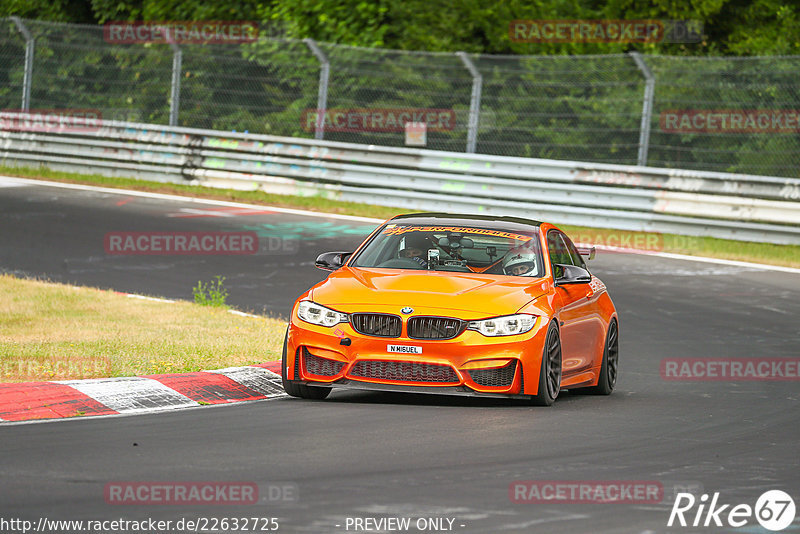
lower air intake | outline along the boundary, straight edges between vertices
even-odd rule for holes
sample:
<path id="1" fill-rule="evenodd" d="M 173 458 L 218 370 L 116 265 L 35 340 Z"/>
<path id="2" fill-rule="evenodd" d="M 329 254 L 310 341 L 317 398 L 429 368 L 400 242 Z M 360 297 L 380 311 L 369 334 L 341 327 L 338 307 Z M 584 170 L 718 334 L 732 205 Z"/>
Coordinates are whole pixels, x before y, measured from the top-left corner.
<path id="1" fill-rule="evenodd" d="M 392 381 L 447 383 L 459 383 L 459 378 L 453 368 L 447 365 L 410 362 L 371 360 L 364 360 L 356 363 L 348 374 L 353 377 Z"/>
<path id="2" fill-rule="evenodd" d="M 467 370 L 471 378 L 478 385 L 486 387 L 510 387 L 513 381 L 516 369 L 516 361 L 512 361 L 507 365 L 503 367 L 494 369 L 481 369 Z"/>
<path id="3" fill-rule="evenodd" d="M 304 349 L 303 359 L 304 365 L 304 369 L 307 374 L 311 374 L 319 376 L 334 376 L 340 373 L 345 364 L 342 362 L 316 356 L 312 354 L 306 349 Z"/>

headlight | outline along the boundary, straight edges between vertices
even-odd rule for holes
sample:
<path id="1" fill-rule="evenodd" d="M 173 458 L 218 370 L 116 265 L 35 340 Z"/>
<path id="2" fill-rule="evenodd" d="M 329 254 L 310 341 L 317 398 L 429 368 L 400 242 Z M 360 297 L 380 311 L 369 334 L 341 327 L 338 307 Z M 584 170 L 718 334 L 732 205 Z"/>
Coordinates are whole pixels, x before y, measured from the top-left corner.
<path id="1" fill-rule="evenodd" d="M 312 324 L 330 327 L 342 322 L 349 322 L 349 317 L 347 314 L 335 311 L 320 305 L 311 301 L 301 301 L 298 306 L 298 316 L 303 320 Z"/>
<path id="2" fill-rule="evenodd" d="M 527 314 L 516 314 L 475 321 L 471 321 L 468 326 L 468 329 L 477 331 L 486 336 L 505 336 L 525 333 L 531 330 L 535 324 L 536 316 Z"/>

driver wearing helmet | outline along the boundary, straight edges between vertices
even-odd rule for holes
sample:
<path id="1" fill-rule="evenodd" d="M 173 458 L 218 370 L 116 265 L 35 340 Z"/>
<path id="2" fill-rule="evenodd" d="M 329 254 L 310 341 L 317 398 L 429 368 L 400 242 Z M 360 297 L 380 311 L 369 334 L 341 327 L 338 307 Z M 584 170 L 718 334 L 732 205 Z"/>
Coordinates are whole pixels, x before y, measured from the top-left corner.
<path id="1" fill-rule="evenodd" d="M 417 232 L 413 232 L 406 235 L 403 240 L 401 247 L 398 253 L 399 257 L 410 259 L 420 264 L 423 268 L 427 268 L 428 264 L 423 253 L 429 248 L 429 243 L 425 236 Z"/>
<path id="2" fill-rule="evenodd" d="M 504 274 L 516 276 L 535 276 L 537 273 L 536 254 L 528 248 L 518 247 L 508 251 L 505 256 L 502 263 Z"/>

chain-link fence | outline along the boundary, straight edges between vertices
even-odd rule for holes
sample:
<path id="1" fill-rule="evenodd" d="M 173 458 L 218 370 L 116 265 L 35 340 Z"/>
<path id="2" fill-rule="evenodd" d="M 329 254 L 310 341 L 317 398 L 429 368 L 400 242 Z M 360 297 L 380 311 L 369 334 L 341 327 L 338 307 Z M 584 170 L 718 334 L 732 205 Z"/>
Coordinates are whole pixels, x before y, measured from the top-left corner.
<path id="1" fill-rule="evenodd" d="M 626 54 L 585 56 L 496 56 L 369 49 L 305 41 L 263 38 L 239 44 L 113 44 L 104 37 L 103 27 L 0 18 L 0 109 L 97 109 L 102 118 L 403 147 L 407 141 L 402 117 L 418 109 L 425 117 L 448 117 L 437 125 L 428 125 L 426 148 L 505 155 L 721 171 L 796 177 L 800 175 L 800 87 L 797 82 L 800 56 L 748 58 L 703 58 Z M 758 113 L 772 115 L 765 124 L 758 121 Z M 736 126 L 734 115 L 745 121 Z"/>

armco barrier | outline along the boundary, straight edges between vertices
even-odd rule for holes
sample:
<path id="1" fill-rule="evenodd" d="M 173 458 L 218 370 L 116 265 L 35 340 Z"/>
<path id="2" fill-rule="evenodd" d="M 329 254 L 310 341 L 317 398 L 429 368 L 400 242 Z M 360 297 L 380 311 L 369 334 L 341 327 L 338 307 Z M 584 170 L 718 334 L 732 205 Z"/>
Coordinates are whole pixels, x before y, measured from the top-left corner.
<path id="1" fill-rule="evenodd" d="M 319 195 L 329 198 L 413 209 L 525 216 L 564 224 L 800 245 L 800 179 L 458 153 L 278 137 L 123 122 L 94 122 L 94 128 L 76 128 L 81 119 L 74 119 L 68 127 L 25 131 L 20 125 L 35 123 L 36 116 L 0 112 L 0 163 L 6 166 L 44 166 L 57 170 L 240 189 L 260 189 L 276 194 Z"/>

